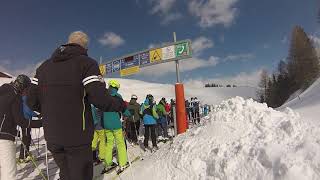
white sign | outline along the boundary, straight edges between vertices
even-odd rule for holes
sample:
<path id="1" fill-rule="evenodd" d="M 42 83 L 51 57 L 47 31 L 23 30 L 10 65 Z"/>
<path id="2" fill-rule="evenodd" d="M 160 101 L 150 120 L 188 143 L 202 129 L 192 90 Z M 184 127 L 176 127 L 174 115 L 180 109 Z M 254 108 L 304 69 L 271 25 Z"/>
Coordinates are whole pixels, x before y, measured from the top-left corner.
<path id="1" fill-rule="evenodd" d="M 163 60 L 172 59 L 176 57 L 175 54 L 175 46 L 173 45 L 165 47 L 162 48 L 162 58 Z"/>

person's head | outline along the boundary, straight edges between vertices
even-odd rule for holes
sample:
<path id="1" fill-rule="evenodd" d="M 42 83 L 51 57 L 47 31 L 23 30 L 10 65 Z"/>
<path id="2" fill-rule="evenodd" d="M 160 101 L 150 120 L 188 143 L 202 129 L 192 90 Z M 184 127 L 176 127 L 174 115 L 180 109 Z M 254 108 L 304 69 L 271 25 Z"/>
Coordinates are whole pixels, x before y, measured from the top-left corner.
<path id="1" fill-rule="evenodd" d="M 131 100 L 136 101 L 137 101 L 138 97 L 137 96 L 133 94 L 131 97 Z"/>
<path id="2" fill-rule="evenodd" d="M 163 96 L 162 99 L 161 98 L 160 103 L 162 103 L 164 106 L 166 104 L 166 100 Z"/>
<path id="3" fill-rule="evenodd" d="M 19 75 L 18 76 L 12 83 L 13 86 L 18 93 L 21 94 L 31 85 L 31 81 L 29 77 L 23 74 Z"/>
<path id="4" fill-rule="evenodd" d="M 117 80 L 111 79 L 111 81 L 110 79 L 108 83 L 109 89 L 111 92 L 112 93 L 117 92 L 119 90 L 120 86 L 120 84 Z"/>
<path id="5" fill-rule="evenodd" d="M 77 44 L 86 49 L 88 49 L 89 38 L 88 35 L 81 31 L 74 31 L 76 32 L 72 32 L 69 36 L 68 40 L 68 44 L 73 43 Z"/>
<path id="6" fill-rule="evenodd" d="M 154 99 L 153 95 L 149 94 L 146 96 L 146 101 L 150 104 L 152 104 L 154 100 Z"/>

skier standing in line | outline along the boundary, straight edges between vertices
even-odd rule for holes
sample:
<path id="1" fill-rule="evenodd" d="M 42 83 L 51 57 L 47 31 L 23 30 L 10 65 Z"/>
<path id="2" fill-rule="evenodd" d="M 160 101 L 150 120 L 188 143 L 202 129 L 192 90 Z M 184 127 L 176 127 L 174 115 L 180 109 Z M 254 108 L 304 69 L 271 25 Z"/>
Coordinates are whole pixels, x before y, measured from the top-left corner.
<path id="1" fill-rule="evenodd" d="M 107 136 L 106 150 L 106 154 L 105 161 L 106 169 L 113 168 L 115 165 L 112 160 L 113 159 L 112 154 L 113 150 L 114 142 L 115 141 L 118 154 L 118 162 L 119 168 L 118 172 L 120 172 L 124 170 L 128 165 L 127 153 L 125 141 L 122 128 L 120 113 L 125 117 L 130 117 L 130 113 L 127 109 L 123 111 L 107 111 L 103 112 L 103 125 L 105 130 L 106 138 Z M 110 80 L 108 83 L 109 87 L 109 92 L 112 97 L 118 96 L 117 97 L 121 99 L 122 99 L 121 95 L 118 93 L 119 87 L 120 89 L 120 84 L 118 81 L 114 80 Z"/>
<path id="2" fill-rule="evenodd" d="M 194 99 L 193 107 L 194 105 L 193 109 L 194 107 L 194 113 L 195 111 L 194 117 L 195 117 L 194 121 L 195 125 L 197 123 L 195 122 L 200 123 L 200 102 L 197 98 L 196 96 Z"/>
<path id="3" fill-rule="evenodd" d="M 158 138 L 161 134 L 164 139 L 164 140 L 168 140 L 169 138 L 168 134 L 168 130 L 167 119 L 166 120 L 167 113 L 165 109 L 166 99 L 164 98 L 162 98 L 159 102 L 157 106 L 157 113 L 159 117 L 158 132 Z"/>
<path id="4" fill-rule="evenodd" d="M 193 123 L 196 124 L 195 111 L 195 105 L 194 107 L 195 103 L 194 105 L 195 101 L 195 100 L 192 96 L 191 98 L 190 103 L 190 108 L 192 120 Z"/>
<path id="5" fill-rule="evenodd" d="M 21 135 L 23 144 L 21 145 L 20 150 L 20 154 L 18 159 L 18 163 L 26 163 L 30 161 L 31 161 L 32 158 L 29 152 L 29 148 L 31 143 L 31 128 L 21 128 Z M 32 117 L 37 117 L 38 115 L 27 106 L 26 102 L 27 98 L 26 93 L 27 89 L 23 92 L 22 97 L 22 101 L 24 118 L 28 120 L 32 120 Z"/>
<path id="6" fill-rule="evenodd" d="M 152 149 L 149 148 L 148 144 L 150 133 L 153 147 L 153 151 L 154 150 L 158 150 L 158 148 L 156 140 L 156 132 L 157 120 L 159 117 L 156 111 L 157 111 L 156 104 L 154 103 L 154 99 L 152 95 L 150 94 L 148 94 L 144 102 L 141 107 L 140 112 L 143 118 L 143 123 L 145 128 L 144 141 L 144 149 L 148 149 L 152 151 Z"/>
<path id="7" fill-rule="evenodd" d="M 5 84 L 0 87 L 0 119 L 1 123 L 0 130 L 0 180 L 16 180 L 16 169 L 17 171 L 16 162 L 16 146 L 14 142 L 17 134 L 17 124 L 22 128 L 29 128 L 31 127 L 38 128 L 42 126 L 42 121 L 37 120 L 37 121 L 26 120 L 23 115 L 22 100 L 21 96 L 22 92 L 30 86 L 30 80 L 27 76 L 23 75 L 19 75 L 14 82 L 8 83 L 10 84 Z"/>
<path id="8" fill-rule="evenodd" d="M 55 51 L 52 56 L 37 68 L 35 77 L 32 80 L 32 84 L 28 98 L 28 104 L 30 108 L 41 113 L 44 124 L 44 137 L 47 142 L 47 146 L 60 170 L 60 180 L 91 180 L 93 176 L 92 142 L 94 129 L 91 108 L 91 104 L 103 111 L 122 111 L 126 107 L 122 99 L 118 97 L 113 97 L 106 93 L 105 82 L 101 75 L 97 62 L 87 55 L 89 39 L 87 35 L 79 30 L 70 34 L 67 44 L 59 46 Z"/>
<path id="9" fill-rule="evenodd" d="M 138 103 L 137 102 L 138 97 L 136 95 L 132 95 L 128 107 L 127 107 L 130 112 L 131 116 L 128 118 L 129 134 L 129 138 L 133 144 L 138 145 L 138 139 L 140 126 L 140 122 L 141 118 L 139 113 L 140 111 L 140 104 Z"/>
<path id="10" fill-rule="evenodd" d="M 102 111 L 92 105 L 91 104 L 92 113 L 94 124 L 94 129 L 95 127 L 94 134 L 94 135 L 92 143 L 93 157 L 93 161 L 98 164 L 102 161 L 103 162 L 105 162 L 106 152 L 106 139 L 105 130 L 103 129 L 102 118 Z M 99 145 L 98 150 L 99 150 L 97 154 L 97 149 L 96 151 L 98 145 Z"/>

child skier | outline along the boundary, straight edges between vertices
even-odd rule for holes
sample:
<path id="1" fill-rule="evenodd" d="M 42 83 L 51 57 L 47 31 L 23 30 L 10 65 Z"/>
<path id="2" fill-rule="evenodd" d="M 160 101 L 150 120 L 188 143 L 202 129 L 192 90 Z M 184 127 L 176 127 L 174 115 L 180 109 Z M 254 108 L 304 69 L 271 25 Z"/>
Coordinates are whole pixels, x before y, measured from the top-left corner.
<path id="1" fill-rule="evenodd" d="M 92 105 L 91 106 L 93 119 L 94 121 L 95 130 L 94 131 L 94 135 L 92 143 L 93 157 L 94 162 L 99 163 L 102 161 L 106 162 L 105 161 L 106 153 L 106 138 L 105 131 L 102 126 L 102 111 Z M 99 143 L 99 148 L 98 146 L 99 151 L 98 158 L 97 157 L 97 147 Z"/>
<path id="2" fill-rule="evenodd" d="M 103 115 L 103 125 L 105 130 L 106 138 L 107 136 L 106 151 L 105 161 L 106 163 L 106 171 L 116 165 L 112 162 L 112 153 L 114 144 L 114 140 L 116 142 L 116 146 L 118 154 L 118 164 L 120 168 L 119 167 L 118 173 L 124 170 L 128 165 L 127 155 L 125 141 L 122 129 L 122 126 L 120 118 L 120 112 L 104 112 Z M 116 97 L 123 99 L 122 98 L 118 91 L 120 87 L 120 83 L 118 81 L 114 80 L 110 80 L 108 83 L 110 95 Z M 130 116 L 130 112 L 128 110 L 124 110 L 126 111 L 122 112 L 123 116 L 128 117 Z"/>

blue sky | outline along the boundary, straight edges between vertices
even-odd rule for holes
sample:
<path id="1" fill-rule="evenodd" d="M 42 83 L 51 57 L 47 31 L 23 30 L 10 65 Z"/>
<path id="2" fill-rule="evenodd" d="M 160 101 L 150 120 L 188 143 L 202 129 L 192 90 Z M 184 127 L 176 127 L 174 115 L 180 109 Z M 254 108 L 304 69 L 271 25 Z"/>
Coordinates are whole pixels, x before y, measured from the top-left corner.
<path id="1" fill-rule="evenodd" d="M 277 62 L 287 56 L 290 34 L 294 25 L 301 25 L 308 34 L 318 37 L 320 33 L 316 18 L 320 4 L 315 0 L 306 1 L 296 0 L 270 0 L 266 1 L 248 0 L 131 0 L 120 1 L 116 0 L 98 0 L 94 1 L 76 0 L 61 0 L 41 1 L 31 0 L 25 1 L 12 0 L 0 2 L 0 70 L 15 74 L 24 72 L 30 74 L 38 63 L 48 58 L 56 47 L 66 42 L 70 32 L 77 30 L 82 30 L 90 36 L 89 55 L 98 60 L 101 55 L 106 60 L 172 41 L 172 32 L 176 31 L 178 40 L 192 39 L 194 47 L 194 58 L 186 60 L 181 63 L 181 76 L 184 81 L 195 80 L 209 81 L 211 79 L 221 79 L 245 77 L 249 80 L 256 80 L 257 72 L 262 68 L 267 68 L 270 72 L 276 66 Z M 171 83 L 175 81 L 174 65 L 169 63 L 142 69 L 140 74 L 129 77 L 149 81 Z"/>

